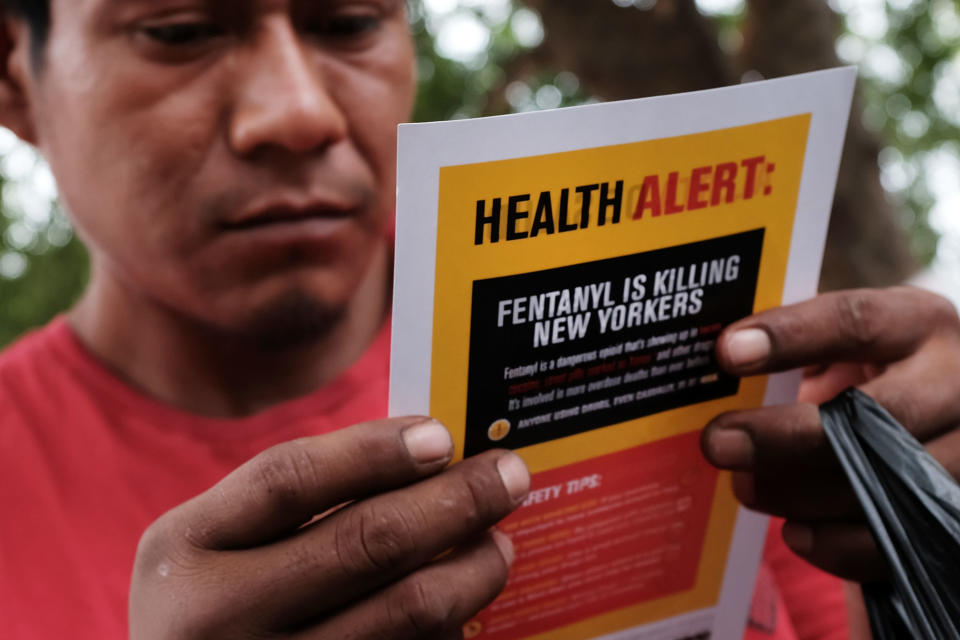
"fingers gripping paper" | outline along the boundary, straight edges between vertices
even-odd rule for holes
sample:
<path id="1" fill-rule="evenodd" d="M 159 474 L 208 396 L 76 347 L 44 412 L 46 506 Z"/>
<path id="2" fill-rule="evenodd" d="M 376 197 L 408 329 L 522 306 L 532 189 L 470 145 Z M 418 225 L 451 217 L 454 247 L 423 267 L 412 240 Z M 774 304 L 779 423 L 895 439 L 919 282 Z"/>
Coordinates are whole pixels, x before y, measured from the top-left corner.
<path id="1" fill-rule="evenodd" d="M 501 525 L 517 547 L 517 559 L 505 592 L 463 630 L 467 637 L 740 638 L 767 522 L 738 508 L 727 477 L 709 468 L 698 451 L 699 429 L 720 411 L 792 400 L 797 379 L 790 376 L 738 380 L 719 370 L 714 355 L 715 339 L 726 325 L 751 313 L 814 294 L 853 79 L 847 69 L 722 90 L 482 120 L 401 126 L 399 137 L 398 198 L 391 413 L 430 413 L 451 428 L 459 458 L 493 448 L 515 448 L 534 473 L 530 498 Z"/>

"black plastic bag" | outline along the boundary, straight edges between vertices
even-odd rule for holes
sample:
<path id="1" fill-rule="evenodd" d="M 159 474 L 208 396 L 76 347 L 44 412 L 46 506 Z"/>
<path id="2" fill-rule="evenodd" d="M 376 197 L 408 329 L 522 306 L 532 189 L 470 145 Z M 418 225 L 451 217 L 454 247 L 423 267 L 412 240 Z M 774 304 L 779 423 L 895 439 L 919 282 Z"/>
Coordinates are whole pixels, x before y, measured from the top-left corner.
<path id="1" fill-rule="evenodd" d="M 862 505 L 877 544 L 888 565 L 889 581 L 864 585 L 863 591 L 875 640 L 912 638 L 930 640 L 960 640 L 960 487 L 943 467 L 890 414 L 864 393 L 851 388 L 820 408 L 821 419 L 828 437 Z"/>

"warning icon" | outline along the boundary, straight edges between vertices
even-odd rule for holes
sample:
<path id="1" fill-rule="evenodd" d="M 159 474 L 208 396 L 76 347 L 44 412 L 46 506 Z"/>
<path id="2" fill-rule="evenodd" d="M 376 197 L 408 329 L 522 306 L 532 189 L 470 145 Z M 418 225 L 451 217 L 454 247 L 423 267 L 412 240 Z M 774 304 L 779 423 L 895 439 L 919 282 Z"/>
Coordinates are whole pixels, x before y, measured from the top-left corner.
<path id="1" fill-rule="evenodd" d="M 490 440 L 496 442 L 504 439 L 509 433 L 511 429 L 511 423 L 506 419 L 498 419 L 492 423 L 488 429 L 488 436 Z"/>

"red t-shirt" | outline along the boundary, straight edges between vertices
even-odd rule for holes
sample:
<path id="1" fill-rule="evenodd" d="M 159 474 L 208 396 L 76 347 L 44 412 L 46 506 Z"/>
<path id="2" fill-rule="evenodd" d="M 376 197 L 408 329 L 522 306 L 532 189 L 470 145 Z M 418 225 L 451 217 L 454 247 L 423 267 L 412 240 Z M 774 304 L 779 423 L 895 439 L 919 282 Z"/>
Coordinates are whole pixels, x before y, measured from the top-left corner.
<path id="1" fill-rule="evenodd" d="M 0 357 L 0 614 L 0 636 L 8 640 L 125 638 L 127 634 L 127 592 L 137 543 L 143 530 L 162 513 L 208 488 L 233 469 L 269 446 L 302 436 L 319 434 L 386 415 L 390 331 L 384 329 L 361 359 L 333 383 L 311 395 L 244 419 L 205 419 L 170 408 L 129 387 L 84 349 L 62 318 L 20 340 Z M 808 567 L 787 551 L 777 535 L 770 536 L 746 639 L 752 640 L 839 640 L 846 637 L 846 614 L 840 582 Z"/>

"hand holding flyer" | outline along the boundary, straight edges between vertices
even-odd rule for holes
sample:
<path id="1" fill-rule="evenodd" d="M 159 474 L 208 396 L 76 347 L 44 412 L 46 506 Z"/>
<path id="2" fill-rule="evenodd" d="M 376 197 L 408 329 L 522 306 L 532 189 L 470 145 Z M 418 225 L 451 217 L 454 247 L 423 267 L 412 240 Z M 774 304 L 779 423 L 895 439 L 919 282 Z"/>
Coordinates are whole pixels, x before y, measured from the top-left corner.
<path id="1" fill-rule="evenodd" d="M 749 314 L 814 294 L 854 77 L 853 70 L 843 69 L 714 91 L 472 121 L 400 126 L 394 333 L 390 407 L 393 414 L 430 413 L 452 429 L 458 459 L 497 447 L 517 450 L 535 475 L 528 502 L 500 525 L 517 547 L 517 561 L 505 592 L 464 631 L 470 637 L 628 638 L 740 637 L 767 521 L 738 507 L 726 477 L 705 463 L 698 449 L 699 429 L 719 412 L 792 400 L 798 378 L 789 374 L 740 380 L 721 371 L 714 356 L 715 340 L 724 327 Z"/>

